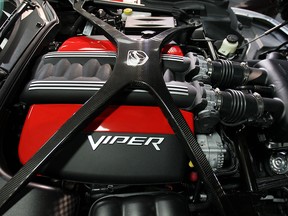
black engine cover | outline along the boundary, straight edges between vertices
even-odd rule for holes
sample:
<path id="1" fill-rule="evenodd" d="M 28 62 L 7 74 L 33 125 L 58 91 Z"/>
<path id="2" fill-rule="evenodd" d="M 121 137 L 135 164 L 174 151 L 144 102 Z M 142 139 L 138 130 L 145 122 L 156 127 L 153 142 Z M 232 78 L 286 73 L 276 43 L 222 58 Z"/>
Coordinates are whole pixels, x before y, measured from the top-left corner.
<path id="1" fill-rule="evenodd" d="M 185 167 L 186 158 L 184 153 L 178 142 L 177 138 L 173 135 L 138 134 L 124 133 L 111 133 L 95 132 L 91 134 L 82 134 L 70 142 L 69 147 L 54 160 L 45 171 L 45 174 L 49 173 L 50 175 L 66 179 L 78 181 L 111 184 L 141 184 L 150 183 L 179 182 L 183 178 Z"/>
<path id="2" fill-rule="evenodd" d="M 140 195 L 120 196 L 111 196 L 105 197 L 95 202 L 91 208 L 89 216 L 113 216 L 117 215 L 133 216 L 147 216 L 145 215 L 154 216 L 168 216 L 177 215 L 186 216 L 190 215 L 187 203 L 186 203 L 185 199 L 177 194 L 148 194 L 144 195 Z"/>

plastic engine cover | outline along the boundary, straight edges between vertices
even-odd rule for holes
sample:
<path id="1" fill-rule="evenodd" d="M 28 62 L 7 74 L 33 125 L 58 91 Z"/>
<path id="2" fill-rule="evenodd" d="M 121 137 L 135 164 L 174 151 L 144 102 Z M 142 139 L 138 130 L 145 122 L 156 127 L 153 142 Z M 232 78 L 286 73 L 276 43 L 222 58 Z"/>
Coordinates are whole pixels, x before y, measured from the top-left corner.
<path id="1" fill-rule="evenodd" d="M 145 195 L 132 195 L 124 197 L 111 196 L 105 197 L 95 202 L 90 209 L 89 216 L 125 216 L 145 216 L 147 215 L 152 216 L 168 216 L 177 215 L 186 216 L 190 215 L 189 210 L 186 203 L 184 198 L 177 194 L 149 194 Z"/>
<path id="2" fill-rule="evenodd" d="M 140 184 L 149 183 L 178 182 L 183 178 L 187 162 L 185 154 L 162 112 L 159 107 L 139 106 L 114 106 L 108 108 L 89 125 L 83 132 L 78 134 L 69 144 L 57 157 L 52 159 L 48 166 L 42 174 L 65 179 L 84 182 L 107 183 L 125 183 Z M 75 104 L 40 104 L 38 105 L 32 105 L 26 119 L 21 135 L 19 147 L 19 156 L 20 160 L 24 165 L 33 155 L 60 127 L 73 113 L 79 109 L 81 105 Z M 193 131 L 193 118 L 192 113 L 183 110 L 182 113 L 190 127 Z"/>

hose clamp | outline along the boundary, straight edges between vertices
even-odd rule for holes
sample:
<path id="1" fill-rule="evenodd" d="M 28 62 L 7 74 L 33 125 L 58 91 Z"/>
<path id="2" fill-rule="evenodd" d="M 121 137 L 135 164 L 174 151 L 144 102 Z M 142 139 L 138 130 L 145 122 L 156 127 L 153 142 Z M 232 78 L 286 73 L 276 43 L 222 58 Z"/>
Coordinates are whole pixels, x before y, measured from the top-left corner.
<path id="1" fill-rule="evenodd" d="M 253 96 L 255 99 L 257 103 L 258 110 L 257 114 L 257 118 L 258 118 L 263 115 L 264 111 L 264 103 L 263 99 L 259 93 L 255 92 L 254 91 Z"/>
<path id="2" fill-rule="evenodd" d="M 213 63 L 211 59 L 209 57 L 207 60 L 206 58 L 207 66 L 207 75 L 210 76 L 212 75 L 213 71 Z"/>
<path id="3" fill-rule="evenodd" d="M 219 110 L 222 104 L 222 99 L 221 92 L 219 88 L 217 88 L 214 90 L 215 94 L 215 100 L 216 98 L 215 102 L 216 104 L 215 109 Z"/>
<path id="4" fill-rule="evenodd" d="M 240 64 L 242 67 L 244 71 L 243 72 L 243 79 L 242 83 L 243 85 L 247 84 L 247 83 L 249 80 L 250 73 L 250 69 L 247 64 L 248 63 L 242 62 Z"/>

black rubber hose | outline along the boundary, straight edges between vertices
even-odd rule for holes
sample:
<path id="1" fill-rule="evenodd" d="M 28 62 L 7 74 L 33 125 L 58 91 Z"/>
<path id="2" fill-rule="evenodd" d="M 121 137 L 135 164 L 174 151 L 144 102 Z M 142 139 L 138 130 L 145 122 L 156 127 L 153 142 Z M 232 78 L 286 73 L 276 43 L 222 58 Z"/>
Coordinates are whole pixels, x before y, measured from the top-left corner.
<path id="1" fill-rule="evenodd" d="M 276 176 L 264 178 L 261 178 L 257 179 L 257 182 L 259 191 L 263 191 L 272 189 L 279 188 L 286 186 L 288 186 L 288 176 L 286 175 L 280 175 Z"/>
<path id="2" fill-rule="evenodd" d="M 249 192 L 257 192 L 258 190 L 258 186 L 256 181 L 255 174 L 252 164 L 253 164 L 253 159 L 251 156 L 249 149 L 247 145 L 247 130 L 245 129 L 241 129 L 243 130 L 239 130 L 236 134 L 236 136 L 238 151 L 238 156 L 241 167 L 240 172 L 241 170 L 241 177 L 243 178 L 245 185 L 245 189 Z"/>
<path id="3" fill-rule="evenodd" d="M 265 112 L 269 112 L 273 117 L 276 121 L 281 118 L 284 114 L 284 104 L 281 99 L 276 98 L 270 99 L 272 98 L 262 98 L 260 95 L 258 96 L 251 94 L 244 94 L 243 92 L 229 89 L 220 93 L 221 97 L 220 115 L 222 120 L 229 123 L 233 123 L 238 122 L 245 119 L 253 118 L 257 118 Z"/>
<path id="4" fill-rule="evenodd" d="M 226 88 L 229 87 L 234 87 L 244 85 L 247 83 L 251 84 L 262 85 L 267 83 L 267 73 L 266 71 L 262 69 L 249 67 L 244 64 L 227 60 L 216 60 L 218 61 L 213 61 L 211 64 L 211 75 L 210 73 L 211 81 L 214 86 Z"/>
<path id="5" fill-rule="evenodd" d="M 229 89 L 225 91 L 221 92 L 221 98 L 222 104 L 221 102 L 220 112 L 221 118 L 223 121 L 232 123 L 241 121 L 241 120 L 249 118 L 253 116 L 257 116 L 258 112 L 258 105 L 256 99 L 252 96 L 254 95 L 245 95 L 243 92 Z"/>
<path id="6" fill-rule="evenodd" d="M 237 173 L 239 168 L 239 163 L 238 159 L 236 155 L 236 151 L 235 144 L 227 135 L 224 128 L 222 128 L 220 134 L 221 132 L 221 138 L 224 142 L 225 143 L 230 154 L 231 162 L 229 166 L 225 168 L 217 169 L 217 171 L 215 172 L 217 176 L 231 176 Z"/>
<path id="7" fill-rule="evenodd" d="M 265 111 L 270 112 L 272 114 L 273 118 L 277 120 L 281 118 L 285 114 L 284 112 L 285 108 L 284 104 L 281 99 L 275 98 L 274 99 L 268 98 L 263 98 L 264 108 L 265 106 Z"/>

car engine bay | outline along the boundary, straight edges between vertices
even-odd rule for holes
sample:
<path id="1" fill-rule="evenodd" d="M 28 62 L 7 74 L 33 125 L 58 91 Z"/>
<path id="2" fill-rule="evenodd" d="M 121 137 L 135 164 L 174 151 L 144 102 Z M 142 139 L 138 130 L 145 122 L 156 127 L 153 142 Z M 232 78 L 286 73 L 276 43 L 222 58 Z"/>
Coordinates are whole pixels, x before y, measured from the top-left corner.
<path id="1" fill-rule="evenodd" d="M 31 161 L 38 150 L 42 150 L 58 136 L 63 146 L 57 153 L 41 160 L 41 167 L 34 168 L 29 187 L 39 190 L 60 193 L 69 200 L 69 213 L 52 213 L 46 209 L 49 215 L 224 215 L 287 215 L 288 209 L 288 75 L 287 49 L 288 31 L 286 27 L 279 28 L 253 42 L 248 42 L 279 24 L 273 19 L 257 13 L 229 7 L 227 1 L 165 1 L 145 0 L 143 4 L 112 1 L 36 1 L 26 1 L 14 5 L 30 4 L 24 10 L 30 12 L 27 17 L 17 21 L 6 35 L 0 35 L 2 41 L 0 56 L 0 120 L 1 133 L 0 145 L 1 151 L 0 166 L 3 179 L 9 180 Z M 25 215 L 39 215 L 38 211 L 31 212 Z M 51 202 L 48 198 L 42 202 Z"/>

